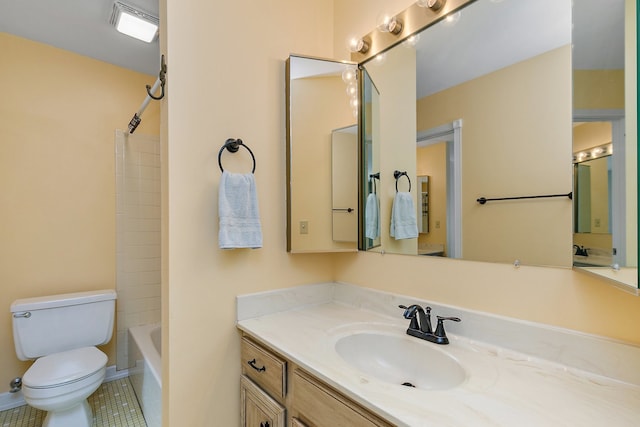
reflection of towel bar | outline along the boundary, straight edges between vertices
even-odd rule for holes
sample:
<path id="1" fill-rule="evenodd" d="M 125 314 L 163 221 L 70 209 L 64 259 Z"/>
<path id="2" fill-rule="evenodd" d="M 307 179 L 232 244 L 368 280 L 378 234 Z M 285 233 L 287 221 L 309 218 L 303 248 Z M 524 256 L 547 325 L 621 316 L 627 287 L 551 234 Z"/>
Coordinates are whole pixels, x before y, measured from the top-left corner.
<path id="1" fill-rule="evenodd" d="M 398 181 L 401 176 L 406 176 L 409 183 L 409 188 L 408 192 L 411 192 L 411 181 L 406 171 L 401 172 L 401 171 L 396 170 L 395 172 L 394 170 L 394 177 L 396 180 L 396 192 L 398 192 Z"/>
<path id="2" fill-rule="evenodd" d="M 350 213 L 356 210 L 352 208 L 334 208 L 331 210 L 336 211 L 345 211 L 349 213 Z"/>
<path id="3" fill-rule="evenodd" d="M 550 198 L 559 197 L 567 197 L 572 200 L 572 191 L 567 194 L 542 195 L 534 196 L 520 196 L 516 197 L 494 198 L 489 198 L 481 197 L 476 200 L 479 204 L 484 205 L 486 202 L 491 201 L 516 200 L 525 199 Z"/>

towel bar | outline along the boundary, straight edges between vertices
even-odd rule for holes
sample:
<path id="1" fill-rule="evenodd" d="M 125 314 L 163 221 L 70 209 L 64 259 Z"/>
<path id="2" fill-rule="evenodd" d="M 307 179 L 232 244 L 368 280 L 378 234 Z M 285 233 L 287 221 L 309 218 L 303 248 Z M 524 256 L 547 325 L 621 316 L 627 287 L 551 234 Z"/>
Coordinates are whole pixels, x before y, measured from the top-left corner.
<path id="1" fill-rule="evenodd" d="M 237 139 L 229 138 L 225 142 L 221 148 L 218 155 L 218 162 L 220 170 L 224 172 L 221 161 L 221 157 L 223 152 L 225 148 L 232 153 L 236 153 L 239 149 L 240 145 L 241 146 L 245 147 L 249 152 L 253 161 L 253 165 L 252 172 L 253 174 L 255 172 L 256 164 L 255 156 L 251 150 L 241 139 Z"/>

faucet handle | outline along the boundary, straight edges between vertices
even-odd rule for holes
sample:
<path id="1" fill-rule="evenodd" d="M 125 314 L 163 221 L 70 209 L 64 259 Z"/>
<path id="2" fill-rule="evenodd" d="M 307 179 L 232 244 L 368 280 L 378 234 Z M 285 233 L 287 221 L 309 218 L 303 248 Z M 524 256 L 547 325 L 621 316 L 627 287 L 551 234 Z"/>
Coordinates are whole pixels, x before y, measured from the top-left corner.
<path id="1" fill-rule="evenodd" d="M 405 310 L 403 314 L 403 315 L 405 319 L 410 319 L 410 323 L 409 328 L 412 329 L 419 329 L 418 320 L 416 314 L 417 316 L 417 309 L 420 307 L 416 305 L 412 305 L 408 307 L 404 305 L 399 305 L 398 307 Z"/>
<path id="2" fill-rule="evenodd" d="M 457 322 L 461 322 L 461 319 L 457 317 L 447 317 L 437 316 L 437 326 L 434 334 L 438 339 L 438 343 L 447 344 L 449 341 L 446 335 L 443 322 L 446 320 Z"/>

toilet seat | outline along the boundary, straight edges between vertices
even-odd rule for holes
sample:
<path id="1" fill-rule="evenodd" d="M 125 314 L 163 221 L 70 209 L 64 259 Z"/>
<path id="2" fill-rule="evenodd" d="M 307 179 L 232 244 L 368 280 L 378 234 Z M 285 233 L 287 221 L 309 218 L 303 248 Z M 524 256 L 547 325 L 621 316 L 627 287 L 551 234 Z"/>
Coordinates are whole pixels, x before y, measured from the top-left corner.
<path id="1" fill-rule="evenodd" d="M 83 347 L 77 349 L 53 354 L 39 358 L 32 365 L 23 376 L 23 386 L 32 389 L 49 389 L 61 387 L 82 381 L 103 371 L 102 376 L 108 359 L 106 355 L 95 347 Z"/>

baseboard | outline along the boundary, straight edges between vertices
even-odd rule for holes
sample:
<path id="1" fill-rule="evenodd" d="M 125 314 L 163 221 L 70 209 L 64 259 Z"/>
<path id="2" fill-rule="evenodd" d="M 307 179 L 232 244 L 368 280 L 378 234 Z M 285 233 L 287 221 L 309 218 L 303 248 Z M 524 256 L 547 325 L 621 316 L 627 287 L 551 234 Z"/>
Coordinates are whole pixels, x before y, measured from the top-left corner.
<path id="1" fill-rule="evenodd" d="M 0 393 L 0 411 L 3 411 L 15 408 L 26 404 L 22 392 L 20 391 L 14 393 L 4 392 L 6 393 Z M 106 367 L 105 379 L 104 382 L 112 381 L 128 377 L 129 373 L 128 369 L 120 370 L 116 370 L 116 365 Z"/>

